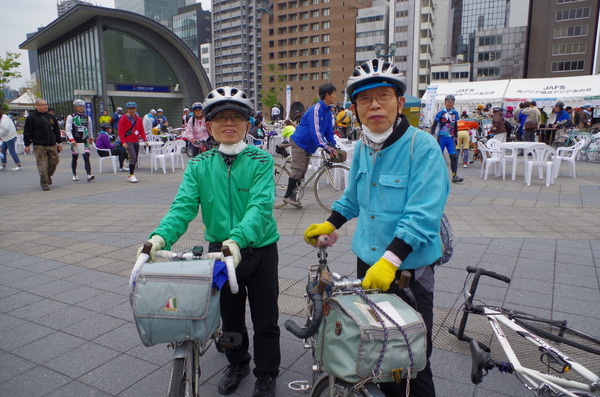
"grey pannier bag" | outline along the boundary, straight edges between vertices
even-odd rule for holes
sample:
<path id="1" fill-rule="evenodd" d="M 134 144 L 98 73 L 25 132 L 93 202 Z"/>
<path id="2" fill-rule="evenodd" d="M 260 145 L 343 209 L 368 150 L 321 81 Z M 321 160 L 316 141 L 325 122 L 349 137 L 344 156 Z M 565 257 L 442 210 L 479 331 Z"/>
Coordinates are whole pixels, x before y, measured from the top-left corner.
<path id="1" fill-rule="evenodd" d="M 384 329 L 375 316 L 371 307 L 360 294 L 336 295 L 324 302 L 324 316 L 317 335 L 316 358 L 321 364 L 321 370 L 353 384 L 369 378 L 373 383 L 390 382 L 408 377 L 412 359 L 411 379 L 417 376 L 417 372 L 425 368 L 427 362 L 426 351 L 427 347 L 426 328 L 421 315 L 395 294 L 367 294 L 370 300 L 375 303 L 378 311 L 383 310 L 402 328 L 403 332 L 383 316 L 386 325 L 388 336 L 387 345 L 380 360 L 384 342 Z M 405 335 L 409 341 L 407 346 Z"/>
<path id="2" fill-rule="evenodd" d="M 149 346 L 160 343 L 178 342 L 185 340 L 206 341 L 215 333 L 220 322 L 220 292 L 213 288 L 212 281 L 213 277 L 214 259 L 160 262 L 149 262 L 144 264 L 140 271 L 136 285 L 130 296 L 135 322 L 141 339 L 144 345 Z"/>

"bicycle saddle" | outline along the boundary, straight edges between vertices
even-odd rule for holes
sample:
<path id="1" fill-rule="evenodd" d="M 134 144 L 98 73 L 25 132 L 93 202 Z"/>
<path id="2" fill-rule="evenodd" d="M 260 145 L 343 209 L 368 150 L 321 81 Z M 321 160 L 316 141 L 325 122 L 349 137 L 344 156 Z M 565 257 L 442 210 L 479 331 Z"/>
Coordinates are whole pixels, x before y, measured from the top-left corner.
<path id="1" fill-rule="evenodd" d="M 471 378 L 473 384 L 477 384 L 481 383 L 484 375 L 482 370 L 486 370 L 486 375 L 489 369 L 493 368 L 493 361 L 490 353 L 485 351 L 479 346 L 479 342 L 473 338 L 470 342 L 470 347 L 472 359 Z"/>

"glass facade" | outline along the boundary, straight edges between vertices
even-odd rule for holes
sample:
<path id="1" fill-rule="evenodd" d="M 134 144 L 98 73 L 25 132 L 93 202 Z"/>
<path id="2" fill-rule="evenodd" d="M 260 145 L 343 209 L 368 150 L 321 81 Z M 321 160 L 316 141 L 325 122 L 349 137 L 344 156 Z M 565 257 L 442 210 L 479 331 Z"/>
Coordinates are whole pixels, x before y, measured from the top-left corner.
<path id="1" fill-rule="evenodd" d="M 42 49 L 38 52 L 40 78 L 44 95 L 48 101 L 55 108 L 57 113 L 68 114 L 72 111 L 72 104 L 75 90 L 92 90 L 97 91 L 98 95 L 102 95 L 100 59 L 97 28 L 91 27 L 57 45 L 46 50 Z"/>
<path id="2" fill-rule="evenodd" d="M 103 32 L 105 55 L 105 61 L 106 79 L 107 83 L 122 84 L 147 84 L 155 86 L 159 85 L 172 86 L 178 83 L 172 70 L 162 56 L 150 45 L 126 33 L 113 29 L 109 29 Z"/>
<path id="3" fill-rule="evenodd" d="M 196 8 L 187 12 L 179 14 L 173 16 L 173 32 L 182 39 L 198 58 L 199 56 L 198 50 L 199 48 L 198 43 L 199 43 L 197 31 L 198 28 Z"/>
<path id="4" fill-rule="evenodd" d="M 462 0 L 462 4 L 460 24 L 460 39 L 458 45 L 458 53 L 465 54 L 465 60 L 472 63 L 474 56 L 474 37 L 477 32 L 505 27 L 508 16 L 508 0 Z"/>
<path id="5" fill-rule="evenodd" d="M 178 9 L 185 6 L 185 0 L 115 0 L 115 8 L 137 13 L 143 15 L 171 28 L 173 15 L 177 14 Z"/>

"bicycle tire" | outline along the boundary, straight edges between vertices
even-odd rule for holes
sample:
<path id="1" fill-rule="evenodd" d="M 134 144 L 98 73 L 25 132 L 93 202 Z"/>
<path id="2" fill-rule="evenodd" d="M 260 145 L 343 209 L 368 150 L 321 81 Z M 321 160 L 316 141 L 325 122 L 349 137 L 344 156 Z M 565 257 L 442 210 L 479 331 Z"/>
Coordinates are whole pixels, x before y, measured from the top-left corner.
<path id="1" fill-rule="evenodd" d="M 519 325 L 531 332 L 545 339 L 558 343 L 562 343 L 593 354 L 600 355 L 600 340 L 592 336 L 567 326 L 558 321 L 554 321 L 529 315 L 529 314 L 518 312 L 513 312 L 511 318 Z M 548 329 L 552 329 L 555 332 L 561 332 L 561 336 L 550 331 L 531 324 L 530 322 L 534 322 L 538 324 L 544 324 Z M 568 338 L 578 338 L 582 341 L 580 342 Z M 590 345 L 583 344 L 588 342 Z"/>
<path id="2" fill-rule="evenodd" d="M 185 358 L 175 358 L 173 361 L 173 366 L 169 383 L 168 390 L 168 397 L 185 397 Z"/>
<path id="3" fill-rule="evenodd" d="M 279 209 L 285 207 L 288 203 L 283 202 L 283 198 L 287 190 L 290 174 L 289 170 L 280 165 L 276 163 L 274 166 L 275 195 L 274 208 Z"/>
<path id="4" fill-rule="evenodd" d="M 583 150 L 588 161 L 592 162 L 593 163 L 600 163 L 600 139 L 596 139 L 591 141 L 587 144 Z"/>
<path id="5" fill-rule="evenodd" d="M 326 211 L 330 213 L 332 212 L 331 207 L 334 201 L 338 200 L 342 195 L 346 187 L 349 171 L 349 167 L 344 165 L 336 164 L 334 165 L 327 165 L 320 171 L 315 180 L 313 188 L 315 198 L 319 205 Z M 336 171 L 338 171 L 338 175 L 336 175 Z"/>
<path id="6" fill-rule="evenodd" d="M 340 397 L 344 396 L 351 397 L 384 397 L 384 395 L 381 391 L 377 390 L 379 392 L 369 392 L 364 387 L 357 390 L 353 389 L 354 385 L 340 380 L 335 381 L 334 389 L 331 394 L 328 392 L 329 382 L 329 376 L 327 375 L 321 377 L 314 386 L 310 397 Z"/>

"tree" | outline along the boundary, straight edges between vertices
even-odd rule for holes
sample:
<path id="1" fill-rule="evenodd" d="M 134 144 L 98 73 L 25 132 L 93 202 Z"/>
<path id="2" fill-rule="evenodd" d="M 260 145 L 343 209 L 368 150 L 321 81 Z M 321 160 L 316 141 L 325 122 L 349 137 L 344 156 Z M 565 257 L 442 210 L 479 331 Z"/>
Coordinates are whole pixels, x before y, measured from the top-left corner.
<path id="1" fill-rule="evenodd" d="M 263 75 L 263 85 L 266 89 L 261 90 L 261 101 L 264 106 L 269 109 L 278 104 L 278 97 L 279 93 L 285 91 L 285 78 L 282 74 L 280 70 L 275 70 L 275 65 L 269 64 L 267 67 L 267 73 Z"/>
<path id="2" fill-rule="evenodd" d="M 4 105 L 5 97 L 5 89 L 7 85 L 11 80 L 21 78 L 21 73 L 15 70 L 22 64 L 16 60 L 22 55 L 18 53 L 12 53 L 7 51 L 4 58 L 0 58 L 0 105 L 6 112 L 5 103 Z"/>

